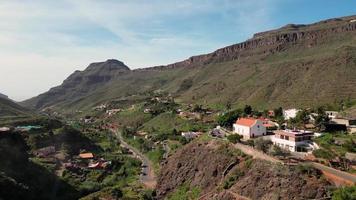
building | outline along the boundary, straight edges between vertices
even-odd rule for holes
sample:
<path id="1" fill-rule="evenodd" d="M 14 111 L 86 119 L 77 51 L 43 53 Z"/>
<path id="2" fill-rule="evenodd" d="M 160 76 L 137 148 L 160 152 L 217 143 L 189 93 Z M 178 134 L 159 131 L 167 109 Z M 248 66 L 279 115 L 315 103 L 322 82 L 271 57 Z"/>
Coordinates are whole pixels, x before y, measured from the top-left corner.
<path id="1" fill-rule="evenodd" d="M 10 128 L 8 127 L 0 127 L 0 132 L 6 132 L 10 131 Z"/>
<path id="2" fill-rule="evenodd" d="M 266 128 L 263 124 L 263 121 L 259 119 L 249 118 L 239 118 L 235 123 L 233 126 L 234 130 L 234 133 L 236 133 L 242 136 L 243 136 L 244 139 L 248 139 L 264 135 L 266 135 Z"/>
<path id="3" fill-rule="evenodd" d="M 79 156 L 81 159 L 93 159 L 94 157 L 94 155 L 93 154 L 89 152 L 90 153 L 80 153 Z"/>
<path id="4" fill-rule="evenodd" d="M 193 139 L 201 135 L 203 133 L 201 132 L 193 132 L 189 131 L 191 132 L 182 132 L 181 134 L 184 138 L 189 139 Z"/>
<path id="5" fill-rule="evenodd" d="M 314 134 L 312 131 L 298 130 L 278 130 L 273 132 L 276 134 L 272 137 L 272 140 L 273 144 L 282 148 L 288 150 L 292 152 L 304 152 L 308 151 L 313 150 L 314 146 L 312 141 L 311 140 Z"/>
<path id="6" fill-rule="evenodd" d="M 292 108 L 294 109 L 289 109 L 283 110 L 283 115 L 285 120 L 288 120 L 292 118 L 295 118 L 297 114 L 300 110 L 298 109 Z"/>
<path id="7" fill-rule="evenodd" d="M 336 118 L 339 113 L 336 111 L 325 111 L 325 112 L 330 120 L 331 119 L 332 119 Z"/>
<path id="8" fill-rule="evenodd" d="M 109 109 L 111 110 L 106 110 L 106 114 L 109 116 L 111 116 L 117 113 L 122 111 L 122 109 Z"/>
<path id="9" fill-rule="evenodd" d="M 348 131 L 351 133 L 356 133 L 356 118 L 332 118 L 330 122 L 331 124 L 335 124 L 344 125 L 346 126 Z"/>

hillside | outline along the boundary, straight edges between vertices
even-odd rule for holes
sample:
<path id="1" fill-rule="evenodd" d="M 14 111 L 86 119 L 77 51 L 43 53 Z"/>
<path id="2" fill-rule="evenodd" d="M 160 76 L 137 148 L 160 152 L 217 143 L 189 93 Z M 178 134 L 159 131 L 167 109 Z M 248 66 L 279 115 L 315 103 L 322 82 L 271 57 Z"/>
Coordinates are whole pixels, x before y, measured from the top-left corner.
<path id="1" fill-rule="evenodd" d="M 158 199 L 191 199 L 186 196 L 193 195 L 202 199 L 233 199 L 238 196 L 238 199 L 317 199 L 327 196 L 327 189 L 330 185 L 320 176 L 319 172 L 312 170 L 305 172 L 299 167 L 290 167 L 265 161 L 252 159 L 244 155 L 232 146 L 215 140 L 209 141 L 195 141 L 185 146 L 170 157 L 164 163 L 158 180 L 157 191 Z"/>
<path id="2" fill-rule="evenodd" d="M 16 103 L 10 99 L 5 96 L 6 95 L 1 95 L 0 98 L 0 120 L 14 119 L 19 118 L 25 118 L 34 115 L 34 113 L 28 109 L 21 106 Z"/>
<path id="3" fill-rule="evenodd" d="M 120 61 L 110 60 L 100 63 L 90 64 L 88 68 L 81 72 L 77 71 L 65 80 L 62 85 L 56 87 L 43 94 L 23 102 L 24 106 L 39 109 L 51 106 L 69 111 L 75 109 L 85 110 L 104 102 L 154 91 L 165 91 L 171 94 L 179 101 L 189 103 L 199 103 L 214 106 L 221 106 L 229 102 L 236 106 L 247 104 L 260 108 L 264 108 L 280 106 L 312 106 L 322 104 L 334 104 L 339 101 L 347 99 L 356 99 L 356 23 L 352 21 L 356 16 L 351 16 L 327 20 L 308 25 L 298 25 L 290 24 L 275 30 L 255 34 L 252 38 L 244 42 L 219 49 L 211 53 L 192 57 L 184 61 L 168 65 L 134 70 L 130 70 Z"/>

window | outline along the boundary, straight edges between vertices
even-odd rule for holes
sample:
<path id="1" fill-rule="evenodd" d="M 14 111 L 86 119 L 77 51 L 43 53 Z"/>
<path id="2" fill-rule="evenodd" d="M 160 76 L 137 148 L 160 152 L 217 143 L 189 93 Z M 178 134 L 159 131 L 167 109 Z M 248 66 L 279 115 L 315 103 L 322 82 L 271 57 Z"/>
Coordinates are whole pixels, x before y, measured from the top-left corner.
<path id="1" fill-rule="evenodd" d="M 289 136 L 285 136 L 285 140 L 289 140 Z"/>

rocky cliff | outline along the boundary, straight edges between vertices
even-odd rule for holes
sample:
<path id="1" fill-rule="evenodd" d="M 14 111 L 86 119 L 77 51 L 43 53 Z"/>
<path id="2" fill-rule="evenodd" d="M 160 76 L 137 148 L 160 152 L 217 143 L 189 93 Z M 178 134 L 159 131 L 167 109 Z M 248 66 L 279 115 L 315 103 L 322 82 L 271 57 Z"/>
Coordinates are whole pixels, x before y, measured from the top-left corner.
<path id="1" fill-rule="evenodd" d="M 352 21 L 356 19 L 356 15 L 347 17 L 331 19 L 308 25 L 302 25 L 290 24 L 278 29 L 254 34 L 253 38 L 246 41 L 219 49 L 211 53 L 203 55 L 193 56 L 186 60 L 168 65 L 149 68 L 143 70 L 172 68 L 179 67 L 189 67 L 205 65 L 210 63 L 227 61 L 239 59 L 250 56 L 265 55 L 285 50 L 288 45 L 292 45 L 299 42 L 306 42 L 309 48 L 316 44 L 318 40 L 335 34 L 346 32 L 352 32 L 356 31 L 356 21 Z"/>

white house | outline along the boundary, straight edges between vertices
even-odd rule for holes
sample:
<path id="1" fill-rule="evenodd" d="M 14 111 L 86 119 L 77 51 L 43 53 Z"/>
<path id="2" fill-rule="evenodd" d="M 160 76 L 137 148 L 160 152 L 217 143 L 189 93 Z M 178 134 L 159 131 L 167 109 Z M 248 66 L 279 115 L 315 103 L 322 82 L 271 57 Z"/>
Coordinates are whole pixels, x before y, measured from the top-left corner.
<path id="1" fill-rule="evenodd" d="M 273 144 L 282 148 L 288 150 L 292 152 L 300 152 L 312 150 L 316 147 L 313 146 L 315 146 L 311 140 L 311 139 L 314 135 L 314 133 L 310 131 L 298 130 L 278 130 L 274 132 L 275 134 L 272 138 L 272 140 Z"/>
<path id="2" fill-rule="evenodd" d="M 326 115 L 327 113 L 328 118 L 332 119 L 336 118 L 336 117 L 339 113 L 336 111 L 325 111 Z"/>
<path id="3" fill-rule="evenodd" d="M 266 135 L 266 128 L 263 124 L 262 120 L 258 119 L 250 118 L 239 118 L 235 123 L 233 126 L 234 130 L 234 133 L 236 133 L 243 136 L 244 139 L 248 139 L 264 135 Z"/>
<path id="4" fill-rule="evenodd" d="M 292 118 L 295 118 L 297 114 L 300 110 L 298 109 L 292 108 L 294 109 L 287 109 L 283 111 L 283 115 L 285 120 L 288 120 Z"/>

